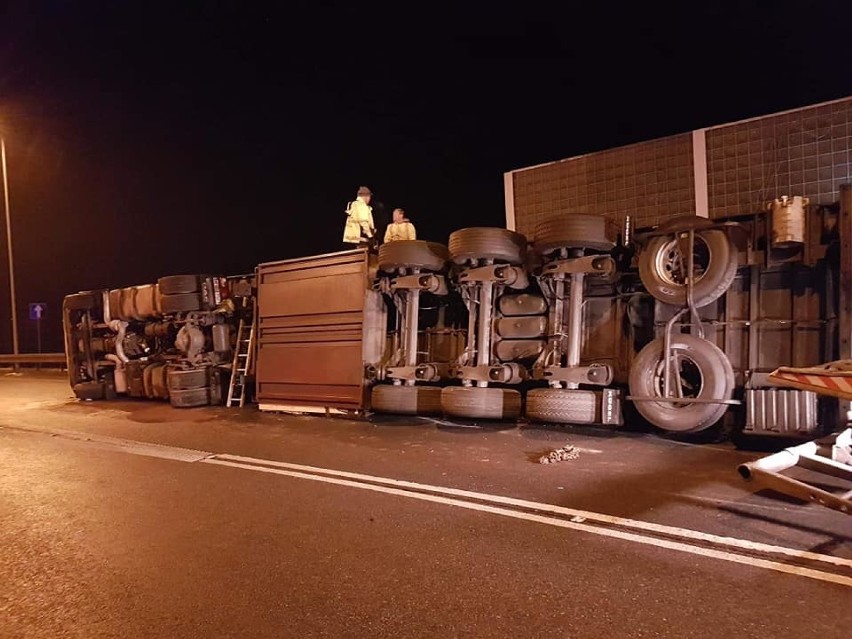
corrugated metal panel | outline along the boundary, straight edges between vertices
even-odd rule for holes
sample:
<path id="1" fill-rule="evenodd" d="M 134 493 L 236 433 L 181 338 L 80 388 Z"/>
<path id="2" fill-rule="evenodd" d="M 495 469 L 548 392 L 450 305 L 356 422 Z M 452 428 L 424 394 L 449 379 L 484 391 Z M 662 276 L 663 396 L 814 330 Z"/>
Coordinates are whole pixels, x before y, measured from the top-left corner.
<path id="1" fill-rule="evenodd" d="M 810 391 L 770 389 L 772 390 L 747 390 L 745 394 L 747 410 L 745 430 L 751 432 L 773 432 L 781 434 L 811 433 L 817 429 L 817 394 Z"/>
<path id="2" fill-rule="evenodd" d="M 353 410 L 365 408 L 364 359 L 365 331 L 365 310 L 369 307 L 368 274 L 368 258 L 365 251 L 359 250 L 264 264 L 258 266 L 258 343 L 257 378 L 258 400 L 262 406 L 290 405 L 327 407 Z"/>

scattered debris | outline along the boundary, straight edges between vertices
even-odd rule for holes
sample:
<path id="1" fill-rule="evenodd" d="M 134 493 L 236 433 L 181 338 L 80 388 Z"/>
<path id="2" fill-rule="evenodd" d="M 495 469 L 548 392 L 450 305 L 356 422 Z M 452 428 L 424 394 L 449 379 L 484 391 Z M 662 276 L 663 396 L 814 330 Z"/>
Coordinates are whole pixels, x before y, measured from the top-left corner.
<path id="1" fill-rule="evenodd" d="M 547 464 L 576 459 L 579 457 L 579 450 L 574 446 L 570 444 L 566 444 L 565 446 L 558 448 L 539 458 L 538 462 L 541 464 Z"/>

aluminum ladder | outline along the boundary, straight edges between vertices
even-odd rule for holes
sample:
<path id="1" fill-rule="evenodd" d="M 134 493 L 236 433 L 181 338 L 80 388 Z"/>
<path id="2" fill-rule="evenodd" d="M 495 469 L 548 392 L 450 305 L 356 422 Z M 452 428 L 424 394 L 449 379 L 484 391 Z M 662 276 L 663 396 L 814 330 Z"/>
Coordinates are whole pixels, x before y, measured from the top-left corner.
<path id="1" fill-rule="evenodd" d="M 239 407 L 245 406 L 246 390 L 246 379 L 253 364 L 253 358 L 255 345 L 256 325 L 256 313 L 252 311 L 251 319 L 248 323 L 245 316 L 250 304 L 249 298 L 244 298 L 241 317 L 238 326 L 236 340 L 236 351 L 233 358 L 226 407 L 232 407 L 238 402 Z"/>

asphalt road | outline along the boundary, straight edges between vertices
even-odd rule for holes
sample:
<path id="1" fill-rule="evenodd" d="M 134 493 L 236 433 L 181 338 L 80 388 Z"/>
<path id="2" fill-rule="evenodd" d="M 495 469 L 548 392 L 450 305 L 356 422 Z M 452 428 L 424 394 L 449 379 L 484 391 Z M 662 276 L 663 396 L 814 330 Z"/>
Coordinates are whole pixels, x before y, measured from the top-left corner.
<path id="1" fill-rule="evenodd" d="M 692 446 L 647 434 L 507 425 L 478 428 L 416 418 L 361 421 L 289 416 L 218 407 L 183 410 L 152 402 L 83 403 L 72 400 L 64 377 L 50 373 L 11 376 L 0 373 L 0 637 L 723 637 L 849 637 L 852 621 L 852 517 L 755 492 L 735 474 L 737 463 L 758 456 L 726 445 Z M 538 456 L 568 442 L 579 448 L 579 458 L 553 465 L 536 464 Z"/>

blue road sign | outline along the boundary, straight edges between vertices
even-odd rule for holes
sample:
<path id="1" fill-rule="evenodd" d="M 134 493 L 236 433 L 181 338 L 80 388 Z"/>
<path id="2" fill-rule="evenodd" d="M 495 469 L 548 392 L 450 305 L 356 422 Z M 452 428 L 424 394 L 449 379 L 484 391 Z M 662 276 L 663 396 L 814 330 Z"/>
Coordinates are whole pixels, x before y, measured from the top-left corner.
<path id="1" fill-rule="evenodd" d="M 42 319 L 46 311 L 47 307 L 46 303 L 41 302 L 29 303 L 29 319 L 34 321 Z"/>

